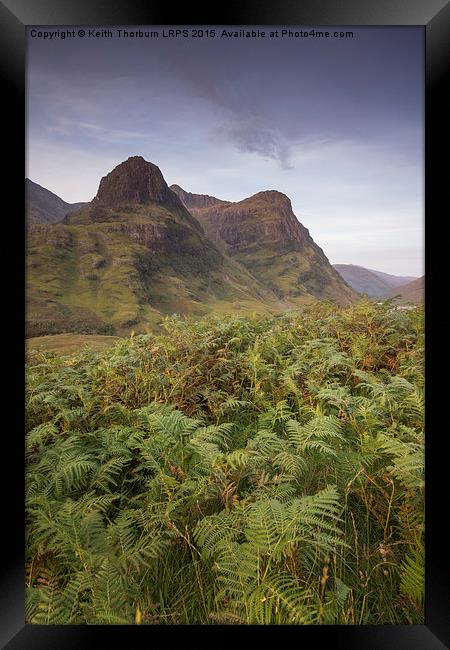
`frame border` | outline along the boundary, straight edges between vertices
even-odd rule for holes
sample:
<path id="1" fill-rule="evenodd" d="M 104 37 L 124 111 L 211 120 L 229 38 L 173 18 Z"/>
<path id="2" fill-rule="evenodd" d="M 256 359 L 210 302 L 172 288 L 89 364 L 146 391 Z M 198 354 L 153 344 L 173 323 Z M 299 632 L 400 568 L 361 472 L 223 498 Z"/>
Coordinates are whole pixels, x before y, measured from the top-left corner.
<path id="1" fill-rule="evenodd" d="M 444 136 L 449 105 L 444 88 L 450 60 L 450 4 L 444 0 L 378 0 L 376 4 L 367 0 L 308 0 L 295 4 L 289 0 L 275 6 L 268 0 L 231 0 L 226 7 L 206 7 L 202 10 L 186 5 L 176 12 L 146 0 L 98 2 L 62 0 L 0 0 L 0 68 L 4 84 L 4 105 L 6 109 L 7 165 L 6 191 L 12 201 L 10 214 L 21 216 L 24 210 L 25 90 L 25 32 L 28 25 L 205 25 L 394 26 L 423 26 L 426 44 L 425 121 L 425 177 L 426 329 L 427 333 L 426 356 L 426 412 L 427 430 L 437 435 L 439 422 L 438 406 L 448 402 L 446 387 L 434 371 L 446 350 L 439 343 L 444 340 L 450 321 L 442 312 L 443 297 L 439 285 L 445 271 L 443 262 L 448 255 L 445 237 L 439 237 L 435 226 L 444 196 L 446 166 L 439 162 L 449 155 Z M 254 632 L 263 633 L 267 641 L 278 640 L 287 633 L 297 642 L 330 641 L 336 648 L 382 650 L 393 647 L 399 650 L 437 650 L 450 647 L 448 559 L 445 535 L 439 528 L 442 517 L 443 478 L 447 469 L 446 455 L 439 452 L 437 439 L 434 450 L 428 443 L 426 453 L 426 575 L 425 626 L 318 626 L 298 627 L 220 626 L 220 639 L 224 644 L 233 640 L 254 642 Z M 13 534 L 3 539 L 6 544 L 0 591 L 0 646 L 13 650 L 30 647 L 52 649 L 90 647 L 109 636 L 118 642 L 153 640 L 163 633 L 162 641 L 184 642 L 189 628 L 194 628 L 194 637 L 218 642 L 217 626 L 169 626 L 154 628 L 150 626 L 45 626 L 24 624 L 24 534 L 24 481 L 23 472 L 24 442 L 17 416 L 8 439 L 12 453 L 4 456 L 14 464 L 14 477 L 7 482 L 6 516 L 4 520 Z M 24 310 L 25 234 L 21 219 L 5 222 L 8 247 L 15 252 L 13 268 L 5 266 L 5 279 L 13 276 L 19 286 L 7 282 L 6 302 L 17 306 L 13 316 L 15 362 L 7 366 L 9 393 L 19 396 L 16 413 L 24 413 Z M 11 340 L 11 322 L 9 318 L 7 340 Z M 434 296 L 436 310 L 427 308 Z"/>

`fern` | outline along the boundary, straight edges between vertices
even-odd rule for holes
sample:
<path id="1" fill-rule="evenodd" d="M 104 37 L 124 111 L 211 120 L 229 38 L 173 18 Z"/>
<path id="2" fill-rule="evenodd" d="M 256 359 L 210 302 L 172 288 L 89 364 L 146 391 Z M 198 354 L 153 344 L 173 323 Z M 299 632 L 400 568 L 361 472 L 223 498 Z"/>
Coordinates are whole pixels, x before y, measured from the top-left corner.
<path id="1" fill-rule="evenodd" d="M 409 553 L 402 563 L 401 579 L 400 588 L 403 593 L 411 598 L 421 607 L 424 599 L 425 577 L 425 552 L 423 544 L 421 543 L 411 548 Z"/>
<path id="2" fill-rule="evenodd" d="M 277 316 L 212 316 L 198 321 L 168 316 L 157 333 L 122 339 L 115 347 L 100 353 L 83 352 L 69 357 L 45 354 L 29 355 L 27 373 L 26 448 L 26 616 L 29 623 L 46 624 L 388 624 L 420 623 L 423 618 L 424 451 L 423 318 L 421 309 L 399 312 L 388 301 L 381 306 L 365 299 L 344 309 L 325 301 Z"/>
<path id="3" fill-rule="evenodd" d="M 339 419 L 334 416 L 318 416 L 309 420 L 307 424 L 303 425 L 294 420 L 289 420 L 286 425 L 290 440 L 299 452 L 314 451 L 327 455 L 336 456 L 337 452 L 335 448 L 328 443 L 328 440 L 339 441 L 344 440 L 341 431 L 342 426 Z"/>
<path id="4" fill-rule="evenodd" d="M 310 625 L 318 622 L 317 610 L 312 602 L 312 593 L 304 587 L 302 588 L 296 579 L 292 575 L 280 573 L 282 574 L 267 578 L 248 596 L 248 612 L 249 620 L 253 623 L 266 625 L 283 622 L 290 624 Z"/>

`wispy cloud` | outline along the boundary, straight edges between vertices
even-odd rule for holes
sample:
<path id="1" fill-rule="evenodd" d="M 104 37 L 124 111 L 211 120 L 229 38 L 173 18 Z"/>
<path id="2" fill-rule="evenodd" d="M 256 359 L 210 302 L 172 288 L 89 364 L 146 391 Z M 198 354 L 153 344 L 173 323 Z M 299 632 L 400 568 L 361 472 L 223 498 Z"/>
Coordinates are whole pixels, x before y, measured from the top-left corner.
<path id="1" fill-rule="evenodd" d="M 282 169 L 286 170 L 295 168 L 291 163 L 291 146 L 283 135 L 279 130 L 271 128 L 257 119 L 234 116 L 225 123 L 219 125 L 215 130 L 215 134 L 219 139 L 223 139 L 234 144 L 240 152 L 249 153 L 254 153 L 260 155 L 264 158 L 278 161 Z"/>

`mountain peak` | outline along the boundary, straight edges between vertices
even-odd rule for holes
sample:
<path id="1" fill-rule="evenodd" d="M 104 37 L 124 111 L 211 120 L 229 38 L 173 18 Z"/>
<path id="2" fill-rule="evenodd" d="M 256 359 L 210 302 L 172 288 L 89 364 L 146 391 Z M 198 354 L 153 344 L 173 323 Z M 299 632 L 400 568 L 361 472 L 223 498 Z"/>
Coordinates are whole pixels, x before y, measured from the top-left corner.
<path id="1" fill-rule="evenodd" d="M 293 211 L 291 201 L 288 196 L 283 193 L 276 190 L 263 190 L 239 202 L 242 205 L 253 205 L 261 207 L 259 208 L 274 210 L 278 213 L 280 217 L 289 215 L 293 215 Z"/>
<path id="2" fill-rule="evenodd" d="M 141 156 L 133 156 L 118 165 L 108 174 L 101 179 L 94 203 L 109 206 L 132 203 L 142 204 L 155 202 L 160 203 L 168 199 L 171 193 L 159 168 L 152 163 L 147 161 Z"/>
<path id="3" fill-rule="evenodd" d="M 248 200 L 255 199 L 259 199 L 267 202 L 274 203 L 282 203 L 291 204 L 289 197 L 283 193 L 276 190 L 265 190 L 257 193 L 251 196 Z"/>

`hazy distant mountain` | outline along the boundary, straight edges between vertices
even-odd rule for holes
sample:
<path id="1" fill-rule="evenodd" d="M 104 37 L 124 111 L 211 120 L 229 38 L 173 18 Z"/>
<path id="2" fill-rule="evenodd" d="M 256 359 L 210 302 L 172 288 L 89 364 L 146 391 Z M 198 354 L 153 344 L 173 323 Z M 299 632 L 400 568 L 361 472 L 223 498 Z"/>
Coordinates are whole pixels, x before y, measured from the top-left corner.
<path id="1" fill-rule="evenodd" d="M 395 289 L 390 292 L 389 297 L 394 297 L 398 295 L 400 296 L 397 302 L 408 302 L 419 303 L 423 301 L 425 297 L 425 276 L 418 278 L 413 281 Z"/>
<path id="2" fill-rule="evenodd" d="M 372 297 L 379 297 L 386 296 L 394 289 L 417 279 L 413 276 L 397 276 L 351 264 L 335 264 L 333 266 L 353 289 L 361 293 L 365 293 Z"/>
<path id="3" fill-rule="evenodd" d="M 41 186 L 35 183 L 29 179 L 25 179 L 25 193 L 26 201 L 25 205 L 26 213 L 26 219 L 28 224 L 45 223 L 53 223 L 61 221 L 67 214 L 77 210 L 86 204 L 82 202 L 71 204 L 66 202 L 58 196 Z"/>
<path id="4" fill-rule="evenodd" d="M 209 238 L 229 256 L 245 267 L 252 275 L 269 288 L 288 306 L 296 306 L 314 298 L 335 300 L 339 303 L 345 304 L 355 299 L 356 294 L 332 267 L 323 251 L 313 240 L 308 231 L 298 220 L 293 212 L 290 200 L 286 195 L 274 190 L 263 191 L 236 203 L 202 195 L 191 194 L 178 186 L 171 186 L 192 213 L 200 222 Z"/>

